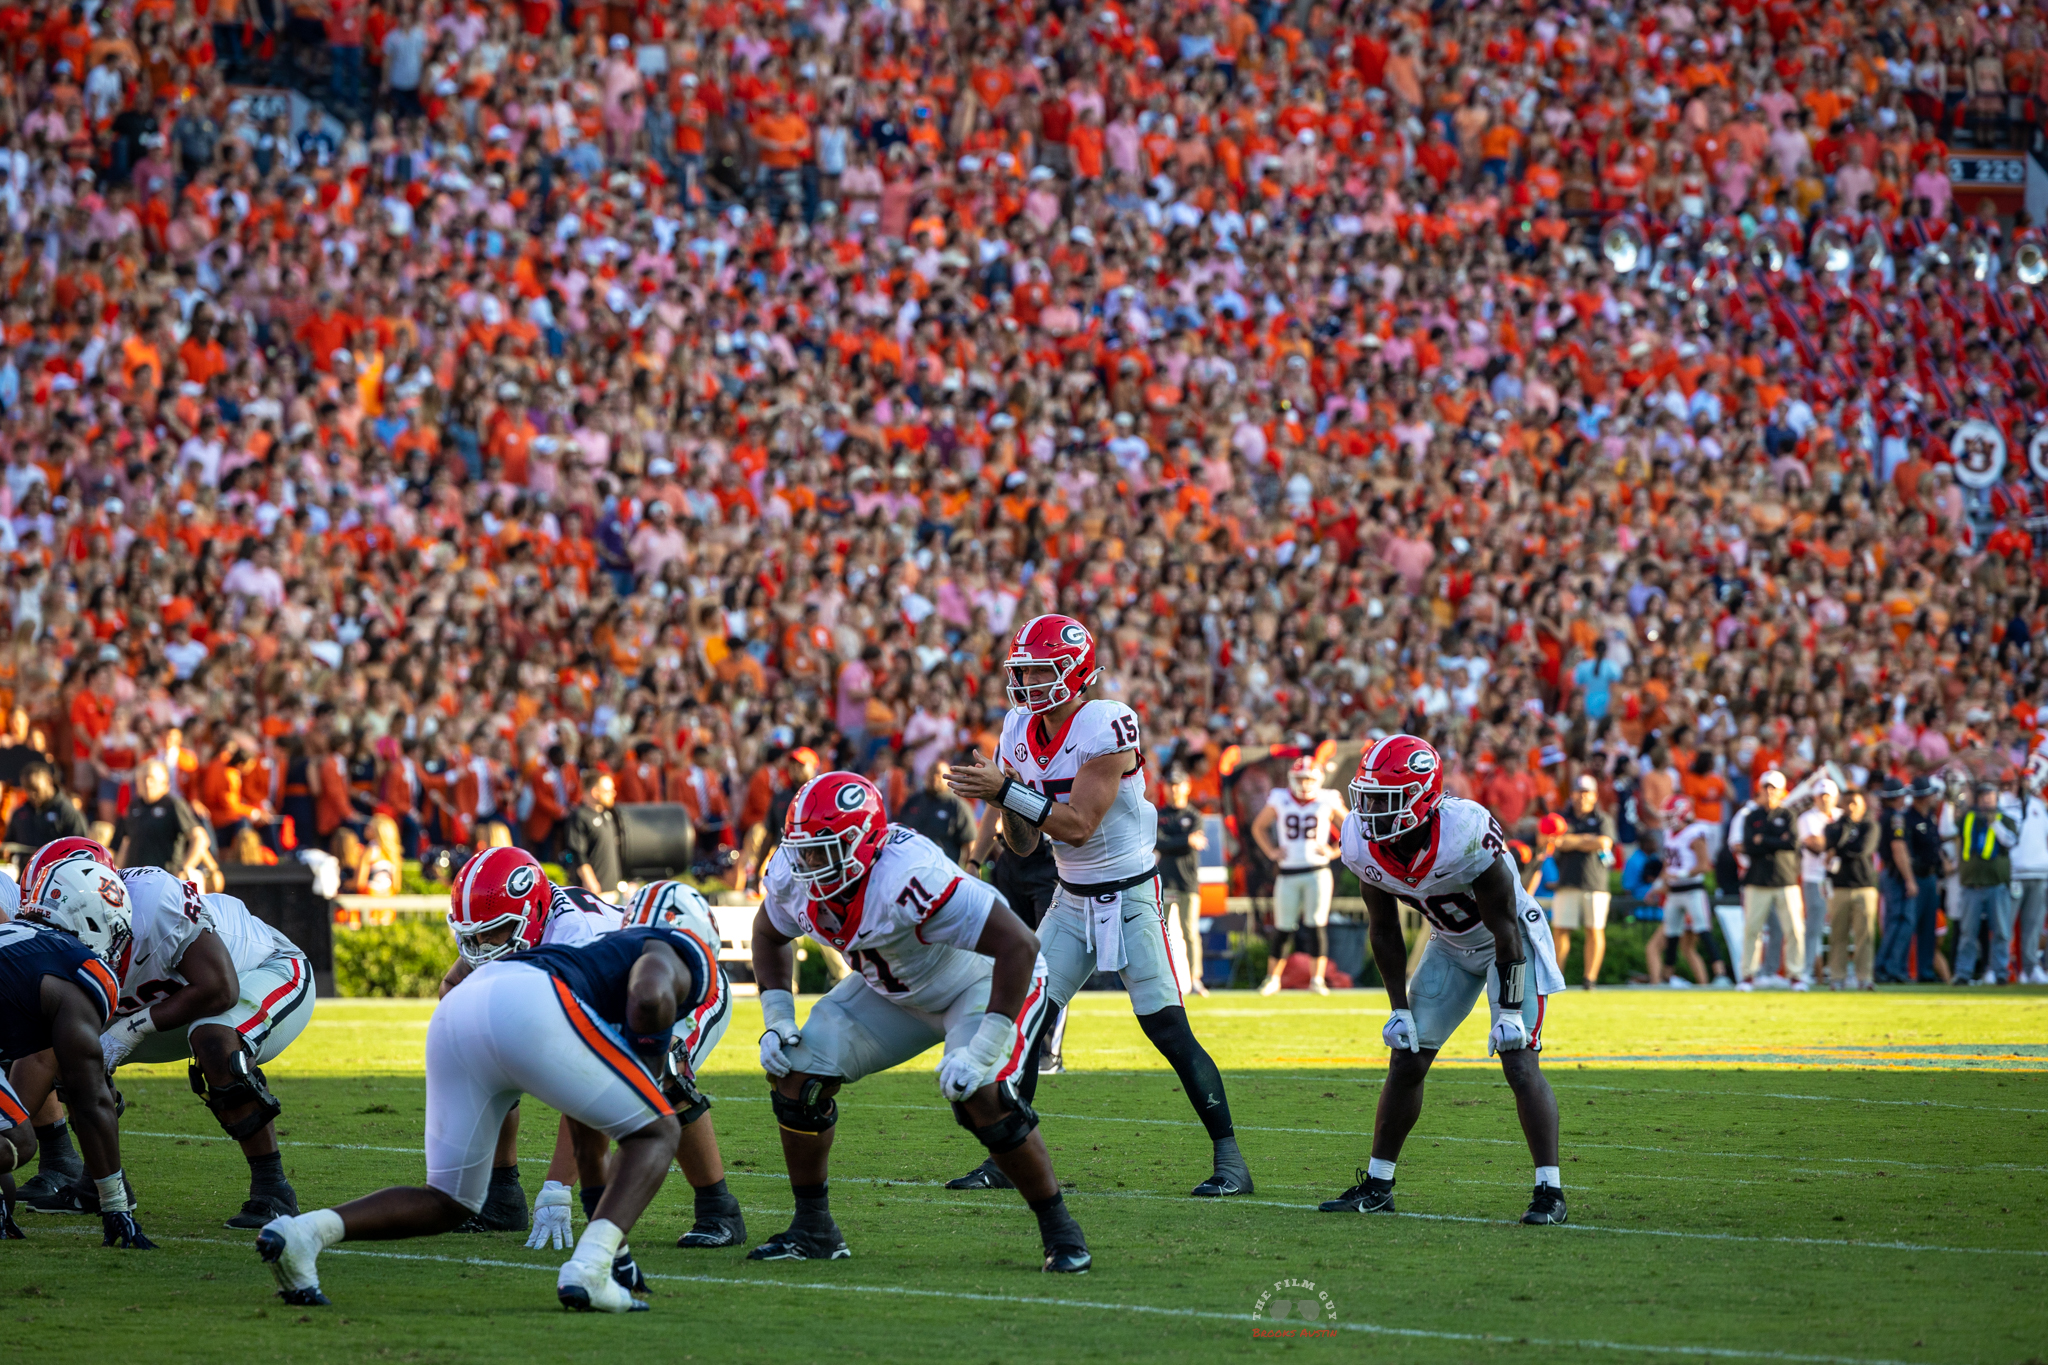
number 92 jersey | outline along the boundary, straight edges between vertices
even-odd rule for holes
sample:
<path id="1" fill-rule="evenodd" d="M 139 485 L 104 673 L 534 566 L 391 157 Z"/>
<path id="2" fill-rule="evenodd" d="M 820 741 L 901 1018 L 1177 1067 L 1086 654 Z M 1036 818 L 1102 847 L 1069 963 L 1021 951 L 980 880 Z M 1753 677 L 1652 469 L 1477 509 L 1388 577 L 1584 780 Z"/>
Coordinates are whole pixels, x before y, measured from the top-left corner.
<path id="1" fill-rule="evenodd" d="M 873 866 L 854 886 L 849 898 L 837 907 L 810 899 L 792 875 L 785 848 L 778 848 L 763 869 L 763 911 L 777 932 L 791 939 L 809 937 L 836 948 L 874 991 L 896 1004 L 941 1014 L 961 992 L 990 975 L 993 961 L 974 951 L 997 895 L 988 884 L 968 876 L 930 840 L 905 826 L 890 826 Z"/>
<path id="2" fill-rule="evenodd" d="M 1341 859 L 1366 885 L 1380 889 L 1419 911 L 1446 945 L 1470 952 L 1493 949 L 1494 938 L 1480 918 L 1473 885 L 1492 865 L 1505 857 L 1515 888 L 1515 913 L 1530 951 L 1532 986 L 1545 995 L 1565 988 L 1542 910 L 1522 883 L 1500 827 L 1485 807 L 1468 799 L 1445 796 L 1439 803 L 1426 840 L 1410 864 L 1403 864 L 1382 846 L 1364 840 L 1356 814 L 1348 815 L 1341 830 Z"/>

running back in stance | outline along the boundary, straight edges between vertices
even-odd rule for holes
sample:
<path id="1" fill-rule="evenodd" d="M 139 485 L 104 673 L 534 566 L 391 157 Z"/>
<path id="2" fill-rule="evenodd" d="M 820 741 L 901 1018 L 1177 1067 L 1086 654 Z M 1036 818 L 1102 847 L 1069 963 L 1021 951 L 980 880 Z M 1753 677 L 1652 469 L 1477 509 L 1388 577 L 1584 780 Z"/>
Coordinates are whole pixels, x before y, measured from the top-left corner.
<path id="1" fill-rule="evenodd" d="M 1546 996 L 1565 988 L 1541 910 L 1522 886 L 1498 825 L 1484 807 L 1466 799 L 1443 796 L 1439 756 L 1426 742 L 1404 734 L 1377 741 L 1363 756 L 1349 791 L 1351 812 L 1342 829 L 1343 862 L 1360 877 L 1369 918 L 1369 942 L 1393 1009 L 1382 1035 L 1392 1054 L 1375 1121 L 1370 1163 L 1355 1186 L 1320 1206 L 1323 1211 L 1393 1212 L 1394 1163 L 1419 1116 L 1425 1077 L 1440 1048 L 1485 992 L 1492 1016 L 1488 1053 L 1499 1055 L 1535 1166 L 1535 1189 L 1523 1223 L 1562 1224 L 1567 1214 L 1558 1168 L 1558 1111 L 1539 1064 Z M 1411 982 L 1399 914 L 1404 903 L 1419 911 L 1434 930 Z"/>

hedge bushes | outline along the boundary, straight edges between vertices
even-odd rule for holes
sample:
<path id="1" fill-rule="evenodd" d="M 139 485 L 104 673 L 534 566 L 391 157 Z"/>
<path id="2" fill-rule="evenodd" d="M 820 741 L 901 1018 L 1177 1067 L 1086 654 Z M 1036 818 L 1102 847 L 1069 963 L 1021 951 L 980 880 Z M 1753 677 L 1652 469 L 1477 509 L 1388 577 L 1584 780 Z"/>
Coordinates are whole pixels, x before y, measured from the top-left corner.
<path id="1" fill-rule="evenodd" d="M 338 994 L 345 997 L 435 998 L 440 980 L 456 956 L 453 937 L 442 920 L 423 916 L 403 916 L 391 925 L 335 933 L 333 943 L 335 983 Z"/>

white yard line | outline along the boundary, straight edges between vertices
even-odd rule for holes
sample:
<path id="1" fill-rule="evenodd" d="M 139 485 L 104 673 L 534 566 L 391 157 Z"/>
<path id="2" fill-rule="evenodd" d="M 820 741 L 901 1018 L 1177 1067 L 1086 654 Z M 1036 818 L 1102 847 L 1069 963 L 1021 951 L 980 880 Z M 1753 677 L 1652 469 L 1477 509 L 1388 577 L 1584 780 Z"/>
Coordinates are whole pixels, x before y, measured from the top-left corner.
<path id="1" fill-rule="evenodd" d="M 889 1285 L 868 1285 L 709 1275 L 686 1275 L 645 1272 L 648 1280 L 798 1293 L 850 1294 L 929 1299 L 1041 1309 L 1058 1309 L 1140 1315 L 1183 1320 L 1258 1325 L 1268 1320 L 1254 1315 L 1188 1308 L 1048 1296 L 998 1294 Z M 1360 1321 L 1319 1323 L 1322 1329 L 1356 1334 L 1484 1344 L 1517 1344 L 1556 1349 L 1631 1352 L 1674 1357 L 1787 1362 L 1793 1365 L 1905 1365 L 1881 1358 L 1810 1354 L 1761 1349 L 1632 1343 L 1597 1339 L 1556 1339 L 1410 1328 Z M 486 1258 L 360 1250 L 346 1246 L 330 1248 L 326 1254 L 395 1261 L 508 1269 L 557 1274 L 559 1265 Z M 167 1237 L 158 1240 L 228 1247 L 248 1247 L 248 1243 L 210 1238 Z"/>
<path id="2" fill-rule="evenodd" d="M 1565 1223 L 1565 1231 L 1712 1241 L 1838 1247 L 1870 1250 L 2048 1257 L 2048 1249 L 1964 1247 L 1904 1242 L 1859 1241 L 1846 1239 L 1702 1232 Z M 1188 1204 L 1188 1196 L 1171 1192 L 1123 1189 L 1079 1189 L 1071 1192 L 1080 1199 L 1137 1199 Z M 833 1183 L 866 1185 L 888 1188 L 943 1190 L 944 1182 L 834 1176 Z M 424 1149 L 284 1140 L 280 1146 L 371 1151 L 424 1157 Z M 1427 1221 L 1517 1227 L 1517 1220 L 1444 1214 L 1400 1213 L 1391 1216 Z M 1224 1203 L 1241 1206 L 1268 1207 L 1301 1211 L 1317 1209 L 1316 1204 L 1233 1197 Z M 225 1140 L 204 1138 L 197 1135 L 130 1131 L 128 1136 L 208 1142 Z M 728 1175 L 783 1181 L 787 1177 L 775 1172 L 728 1170 Z M 941 1203 L 985 1207 L 985 1200 L 921 1199 L 920 1203 Z M 521 1158 L 523 1164 L 545 1164 L 540 1158 Z"/>

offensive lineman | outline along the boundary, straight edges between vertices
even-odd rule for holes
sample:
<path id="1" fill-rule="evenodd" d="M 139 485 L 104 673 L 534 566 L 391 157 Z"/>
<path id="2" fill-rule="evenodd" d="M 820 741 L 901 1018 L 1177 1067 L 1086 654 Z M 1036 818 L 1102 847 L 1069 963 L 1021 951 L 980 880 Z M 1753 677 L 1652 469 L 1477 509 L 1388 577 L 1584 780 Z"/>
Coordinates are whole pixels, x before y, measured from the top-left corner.
<path id="1" fill-rule="evenodd" d="M 663 927 L 622 929 L 579 947 L 540 946 L 541 897 L 533 895 L 527 912 L 502 927 L 526 945 L 518 955 L 487 962 L 436 1007 L 427 1037 L 427 1187 L 393 1187 L 334 1208 L 272 1221 L 257 1238 L 258 1253 L 273 1269 L 281 1298 L 293 1306 L 324 1304 L 315 1261 L 320 1251 L 343 1240 L 389 1240 L 454 1231 L 484 1202 L 500 1120 L 525 1091 L 619 1143 L 610 1178 L 573 1255 L 558 1274 L 558 1300 L 575 1311 L 642 1312 L 648 1306 L 617 1281 L 614 1266 L 625 1237 L 662 1185 L 681 1131 L 669 1096 L 677 1092 L 667 1069 L 675 1024 L 703 1003 L 716 978 L 715 954 L 692 933 Z"/>
<path id="2" fill-rule="evenodd" d="M 888 825 L 879 790 L 863 776 L 835 771 L 812 779 L 791 799 L 782 842 L 763 870 L 764 899 L 753 926 L 753 957 L 766 1026 L 760 1048 L 797 1207 L 791 1226 L 748 1254 L 754 1260 L 843 1259 L 851 1254 L 828 1208 L 828 1162 L 838 1115 L 834 1097 L 843 1085 L 906 1062 L 938 1043 L 945 1047 L 937 1078 L 956 1120 L 980 1141 L 1038 1218 L 1046 1272 L 1085 1273 L 1092 1263 L 1084 1235 L 1064 1204 L 1033 1110 L 1015 1094 L 1014 1084 L 1047 1006 L 1048 982 L 1036 938 L 986 883 L 967 876 L 928 839 L 908 828 Z M 791 988 L 794 940 L 808 935 L 843 952 L 852 971 L 819 1000 L 799 1031 Z"/>
<path id="3" fill-rule="evenodd" d="M 1314 968 L 1309 988 L 1314 994 L 1329 994 L 1325 980 L 1328 964 L 1327 930 L 1335 882 L 1330 866 L 1338 855 L 1330 837 L 1346 816 L 1342 798 L 1323 787 L 1322 767 L 1313 756 L 1304 755 L 1293 762 L 1286 787 L 1273 789 L 1250 827 L 1253 839 L 1277 868 L 1274 896 L 1274 941 L 1267 975 L 1259 994 L 1269 996 L 1279 992 L 1282 971 L 1305 928 L 1314 946 Z"/>
<path id="4" fill-rule="evenodd" d="M 1062 1008 L 1096 970 L 1119 971 L 1142 1030 L 1173 1068 L 1213 1143 L 1213 1173 L 1191 1192 L 1198 1198 L 1252 1193 L 1253 1180 L 1238 1148 L 1221 1075 L 1190 1029 L 1168 942 L 1156 874 L 1156 809 L 1146 798 L 1138 717 L 1122 702 L 1084 699 L 1084 691 L 1099 677 L 1094 640 L 1080 623 L 1063 615 L 1041 615 L 1018 629 L 1005 665 L 1010 702 L 995 764 L 955 767 L 948 780 L 959 795 L 1003 807 L 1002 836 L 1014 851 L 1027 855 L 1043 836 L 1053 841 L 1060 891 L 1040 927 L 1053 1002 Z"/>
<path id="5" fill-rule="evenodd" d="M 1361 879 L 1373 955 L 1393 1008 L 1382 1035 L 1392 1054 L 1375 1121 L 1370 1163 L 1355 1186 L 1319 1207 L 1328 1212 L 1392 1213 L 1395 1164 L 1404 1141 L 1420 1115 L 1424 1079 L 1438 1051 L 1484 992 L 1493 1018 L 1488 1054 L 1498 1053 L 1536 1167 L 1533 1199 L 1521 1222 L 1562 1225 L 1568 1216 L 1558 1169 L 1558 1114 L 1555 1097 L 1538 1067 L 1545 997 L 1564 988 L 1541 910 L 1519 881 L 1513 857 L 1491 813 L 1475 802 L 1443 795 L 1440 759 L 1430 744 L 1409 735 L 1394 735 L 1375 742 L 1363 755 L 1349 790 L 1351 811 L 1342 828 L 1342 860 Z M 1397 901 L 1418 909 L 1434 930 L 1410 981 Z"/>
<path id="6" fill-rule="evenodd" d="M 99 1033 L 118 1007 L 120 986 L 100 955 L 111 946 L 118 921 L 127 908 L 124 887 L 108 868 L 104 886 L 94 882 L 90 898 L 71 895 L 48 897 L 34 913 L 0 924 L 0 1062 L 48 1054 L 64 1084 L 84 1155 L 84 1168 L 96 1192 L 105 1246 L 153 1250 L 154 1244 L 138 1229 L 120 1157 L 117 1104 L 103 1062 Z M 24 1237 L 12 1220 L 14 1188 L 10 1173 L 32 1148 L 29 1112 L 0 1069 L 0 1217 L 0 1241 Z"/>

